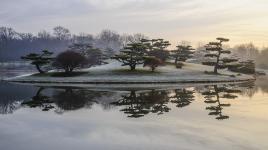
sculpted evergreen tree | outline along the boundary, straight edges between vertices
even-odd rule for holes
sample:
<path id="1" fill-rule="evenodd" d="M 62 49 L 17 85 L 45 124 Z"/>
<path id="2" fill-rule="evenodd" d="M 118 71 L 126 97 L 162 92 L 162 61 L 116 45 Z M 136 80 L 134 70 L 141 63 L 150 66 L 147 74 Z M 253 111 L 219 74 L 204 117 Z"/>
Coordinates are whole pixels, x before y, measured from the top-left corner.
<path id="1" fill-rule="evenodd" d="M 189 45 L 178 45 L 176 50 L 171 51 L 171 57 L 174 58 L 176 67 L 178 65 L 178 61 L 184 62 L 188 59 L 192 57 L 193 57 L 194 51 L 196 49 L 191 48 L 193 47 Z"/>
<path id="2" fill-rule="evenodd" d="M 210 58 L 212 59 L 207 61 L 206 61 L 202 63 L 203 65 L 214 66 L 214 70 L 213 73 L 218 74 L 218 69 L 224 69 L 230 66 L 235 62 L 238 61 L 237 59 L 224 57 L 225 58 L 222 58 L 222 54 L 229 54 L 232 52 L 229 50 L 224 50 L 223 47 L 223 42 L 228 42 L 229 40 L 230 39 L 221 38 L 217 38 L 218 41 L 216 42 L 210 42 L 210 43 L 206 45 L 206 51 L 209 53 L 205 54 L 205 57 Z"/>
<path id="3" fill-rule="evenodd" d="M 35 65 L 36 69 L 40 72 L 38 73 L 44 73 L 46 72 L 42 70 L 41 67 L 42 66 L 49 64 L 53 58 L 50 56 L 53 55 L 53 52 L 49 52 L 48 50 L 43 50 L 41 54 L 33 53 L 31 53 L 25 56 L 22 56 L 21 59 L 31 61 L 32 66 L 33 65 Z"/>
<path id="4" fill-rule="evenodd" d="M 170 41 L 166 41 L 163 39 L 152 39 L 150 40 L 146 39 L 142 39 L 141 42 L 144 43 L 147 47 L 147 55 L 149 56 L 153 56 L 160 59 L 164 62 L 169 56 L 169 52 L 165 49 L 167 49 L 167 47 L 171 45 L 169 42 Z"/>
<path id="5" fill-rule="evenodd" d="M 120 54 L 113 56 L 112 59 L 114 59 L 120 62 L 122 62 L 122 66 L 129 66 L 131 70 L 135 70 L 137 65 L 145 63 L 144 62 L 144 58 L 146 50 L 146 48 L 147 48 L 145 44 L 138 42 L 136 43 L 132 43 L 127 45 L 124 49 L 120 51 Z"/>

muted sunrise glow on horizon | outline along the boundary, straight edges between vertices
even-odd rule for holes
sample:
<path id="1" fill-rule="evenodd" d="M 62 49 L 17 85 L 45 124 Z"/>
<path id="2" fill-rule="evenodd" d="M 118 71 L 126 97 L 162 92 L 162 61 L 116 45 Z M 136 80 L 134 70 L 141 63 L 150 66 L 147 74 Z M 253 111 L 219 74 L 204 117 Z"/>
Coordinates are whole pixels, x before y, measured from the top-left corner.
<path id="1" fill-rule="evenodd" d="M 103 29 L 111 29 L 120 33 L 142 33 L 153 38 L 161 37 L 171 41 L 174 45 L 183 40 L 189 41 L 196 45 L 199 42 L 205 42 L 213 40 L 217 37 L 224 37 L 232 39 L 229 44 L 233 45 L 252 42 L 259 47 L 268 46 L 268 0 L 174 0 L 78 0 L 74 1 L 68 0 L 48 0 L 44 1 L 30 0 L 1 0 L 0 11 L 0 26 L 9 26 L 21 32 L 32 32 L 36 33 L 41 30 L 50 30 L 57 25 L 61 25 L 69 29 L 73 33 L 78 33 L 82 32 L 94 34 L 99 32 Z"/>

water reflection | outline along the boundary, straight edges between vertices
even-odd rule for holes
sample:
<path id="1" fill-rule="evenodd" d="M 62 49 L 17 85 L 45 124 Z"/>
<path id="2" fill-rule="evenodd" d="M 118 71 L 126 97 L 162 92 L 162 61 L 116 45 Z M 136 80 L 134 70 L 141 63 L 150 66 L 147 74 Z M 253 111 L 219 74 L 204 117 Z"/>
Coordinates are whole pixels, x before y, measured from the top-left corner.
<path id="1" fill-rule="evenodd" d="M 68 87 L 60 88 L 53 88 L 53 90 L 52 94 L 45 95 L 45 92 L 43 92 L 47 89 L 44 87 L 40 87 L 35 96 L 32 97 L 30 101 L 24 101 L 21 106 L 27 106 L 31 108 L 39 108 L 43 111 L 48 111 L 52 109 L 55 110 L 56 113 L 61 114 L 66 111 L 72 111 L 77 110 L 82 108 L 86 108 L 90 109 L 93 104 L 98 104 L 101 97 L 106 96 L 110 96 L 112 93 L 109 92 L 95 91 L 85 89 Z M 108 107 L 103 107 L 106 108 Z"/>
<path id="2" fill-rule="evenodd" d="M 73 111 L 81 109 L 91 109 L 93 105 L 98 105 L 105 109 L 117 108 L 128 117 L 133 118 L 138 118 L 143 117 L 151 113 L 152 114 L 160 115 L 169 112 L 173 109 L 180 109 L 185 107 L 189 107 L 191 103 L 198 99 L 197 95 L 202 95 L 202 98 L 207 106 L 206 107 L 209 116 L 215 116 L 215 119 L 222 120 L 227 119 L 231 116 L 224 114 L 224 108 L 231 106 L 231 100 L 237 99 L 238 95 L 248 96 L 249 97 L 253 96 L 255 92 L 257 92 L 254 82 L 246 82 L 248 83 L 221 85 L 212 85 L 184 88 L 180 88 L 169 90 L 140 90 L 118 91 L 104 91 L 92 90 L 84 88 L 62 87 L 39 87 L 35 94 L 29 98 L 20 100 L 1 101 L 0 106 L 0 110 L 1 114 L 12 113 L 21 107 L 26 108 L 38 108 L 43 111 L 53 111 L 58 114 L 61 114 L 67 111 Z"/>
<path id="3" fill-rule="evenodd" d="M 241 93 L 241 91 L 236 89 L 235 90 L 233 85 L 224 85 L 220 87 L 216 85 L 212 85 L 214 86 L 206 86 L 206 91 L 202 92 L 202 95 L 204 95 L 205 100 L 204 102 L 211 105 L 205 108 L 210 111 L 209 114 L 209 115 L 213 115 L 217 117 L 215 118 L 219 120 L 228 119 L 229 117 L 229 116 L 223 114 L 223 108 L 225 107 L 229 107 L 232 105 L 229 103 L 225 103 L 221 102 L 221 99 L 226 99 L 230 100 L 231 99 L 235 99 L 239 96 L 235 95 L 235 93 Z"/>
<path id="4" fill-rule="evenodd" d="M 190 90 L 182 89 L 178 89 L 174 90 L 174 96 L 169 97 L 171 98 L 171 102 L 176 104 L 176 107 L 181 107 L 179 108 L 184 107 L 190 105 L 190 104 L 194 99 L 194 91 Z"/>
<path id="5" fill-rule="evenodd" d="M 4 82 L 0 82 L 0 114 L 11 114 L 15 111 L 20 108 L 22 100 L 27 99 L 27 98 L 32 96 L 35 92 L 35 88 L 32 86 L 28 86 L 11 84 Z"/>
<path id="6" fill-rule="evenodd" d="M 46 88 L 41 87 L 41 89 L 40 87 L 38 91 L 37 91 L 35 96 L 33 96 L 31 101 L 27 101 L 22 103 L 22 106 L 26 105 L 30 107 L 30 108 L 34 108 L 38 107 L 42 109 L 43 111 L 47 111 L 55 107 L 53 105 L 52 107 L 53 101 L 49 100 L 52 99 L 48 96 L 42 94 L 42 91 Z"/>
<path id="7" fill-rule="evenodd" d="M 148 92 L 140 92 L 132 90 L 128 93 L 130 94 L 122 95 L 122 98 L 117 101 L 110 104 L 118 106 L 123 106 L 124 108 L 120 110 L 128 115 L 128 117 L 132 117 L 136 118 L 141 117 L 151 112 L 153 113 L 157 113 L 159 115 L 169 111 L 170 109 L 167 105 L 169 101 L 168 92 L 169 91 L 158 91 L 152 90 Z"/>

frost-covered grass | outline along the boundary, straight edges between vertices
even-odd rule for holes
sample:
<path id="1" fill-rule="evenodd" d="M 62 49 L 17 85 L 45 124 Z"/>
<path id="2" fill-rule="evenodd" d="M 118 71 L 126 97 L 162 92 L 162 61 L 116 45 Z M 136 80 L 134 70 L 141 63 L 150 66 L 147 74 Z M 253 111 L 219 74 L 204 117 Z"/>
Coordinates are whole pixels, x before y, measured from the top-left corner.
<path id="1" fill-rule="evenodd" d="M 64 72 L 48 72 L 43 74 L 39 73 L 33 74 L 30 76 L 41 77 L 73 77 L 80 76 L 84 74 L 88 74 L 88 72 L 83 71 L 79 71 L 77 72 L 66 73 Z"/>
<path id="2" fill-rule="evenodd" d="M 64 73 L 50 72 L 46 74 L 42 75 L 34 75 L 18 77 L 10 79 L 10 81 L 23 82 L 27 82 L 52 83 L 107 83 L 117 83 L 115 84 L 124 83 L 182 83 L 191 82 L 195 83 L 206 82 L 214 82 L 237 81 L 252 79 L 255 79 L 251 76 L 242 74 L 239 76 L 234 76 L 237 74 L 226 70 L 221 70 L 219 75 L 209 74 L 205 74 L 204 71 L 210 71 L 214 68 L 198 64 L 188 63 L 184 63 L 183 69 L 178 69 L 170 63 L 164 66 L 158 67 L 155 72 L 151 72 L 150 68 L 143 68 L 142 65 L 137 66 L 137 70 L 133 71 L 130 71 L 128 66 L 121 66 L 121 64 L 117 62 L 112 62 L 105 65 L 80 70 L 70 75 L 64 75 Z"/>

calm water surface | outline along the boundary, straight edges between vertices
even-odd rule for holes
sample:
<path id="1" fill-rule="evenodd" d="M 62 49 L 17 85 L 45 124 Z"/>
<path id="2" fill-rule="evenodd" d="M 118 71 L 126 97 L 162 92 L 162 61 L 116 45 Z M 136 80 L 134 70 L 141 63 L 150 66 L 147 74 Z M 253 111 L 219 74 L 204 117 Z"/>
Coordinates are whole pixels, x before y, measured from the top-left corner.
<path id="1" fill-rule="evenodd" d="M 0 150 L 45 150 L 49 149 L 54 150 L 75 150 L 102 150 L 106 149 L 113 150 L 138 150 L 142 149 L 147 150 L 175 150 L 179 149 L 186 150 L 194 150 L 198 149 L 205 150 L 225 150 L 229 149 L 240 150 L 268 150 L 268 77 L 263 77 L 254 82 L 235 84 L 201 85 L 192 85 L 178 86 L 178 88 L 153 90 L 151 89 L 140 90 L 136 89 L 123 89 L 119 90 L 70 87 L 47 87 L 0 82 Z"/>

